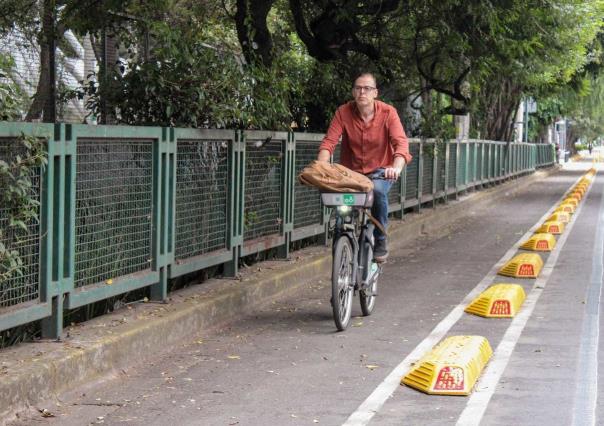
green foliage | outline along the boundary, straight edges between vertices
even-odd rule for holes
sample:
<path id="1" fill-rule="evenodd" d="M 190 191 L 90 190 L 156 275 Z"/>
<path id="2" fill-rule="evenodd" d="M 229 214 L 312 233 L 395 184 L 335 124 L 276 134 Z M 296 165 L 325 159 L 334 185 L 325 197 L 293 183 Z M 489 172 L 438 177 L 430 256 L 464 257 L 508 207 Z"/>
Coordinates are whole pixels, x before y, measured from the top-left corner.
<path id="1" fill-rule="evenodd" d="M 38 214 L 39 202 L 32 197 L 32 176 L 38 171 L 45 167 L 47 159 L 44 143 L 38 139 L 30 136 L 21 135 L 17 149 L 21 152 L 13 156 L 8 161 L 0 160 L 0 202 L 2 214 L 6 216 L 6 229 L 0 229 L 0 283 L 16 275 L 21 275 L 23 264 L 18 252 L 14 247 L 19 241 L 18 235 L 26 235 L 28 231 L 28 224 L 39 219 Z M 16 237 L 10 238 L 8 234 Z"/>
<path id="2" fill-rule="evenodd" d="M 576 142 L 575 147 L 576 151 L 581 151 L 588 150 L 588 146 L 587 144 L 577 143 Z"/>
<path id="3" fill-rule="evenodd" d="M 104 75 L 92 75 L 85 86 L 70 96 L 87 97 L 87 105 L 92 115 L 98 115 L 104 102 L 111 106 L 119 123 L 125 124 L 223 128 L 288 129 L 292 119 L 289 105 L 290 95 L 298 90 L 297 76 L 288 68 L 298 66 L 294 56 L 282 56 L 271 69 L 256 65 L 245 65 L 237 53 L 207 44 L 194 29 L 174 31 L 163 22 L 153 27 L 153 47 L 148 55 L 142 55 L 134 47 L 128 50 L 128 62 L 120 64 L 119 69 Z"/>
<path id="4" fill-rule="evenodd" d="M 540 102 L 569 86 L 580 91 L 585 71 L 595 75 L 603 64 L 602 33 L 603 0 L 559 0 L 544 2 L 514 0 L 499 2 L 480 0 L 413 0 L 402 2 L 369 3 L 299 0 L 224 1 L 154 0 L 147 2 L 109 0 L 102 2 L 64 0 L 57 2 L 58 30 L 70 29 L 79 34 L 115 34 L 120 42 L 120 56 L 126 60 L 112 71 L 113 63 L 66 97 L 86 97 L 91 116 L 108 109 L 119 123 L 176 126 L 287 129 L 293 122 L 298 130 L 325 130 L 336 107 L 350 98 L 351 79 L 361 70 L 372 70 L 378 78 L 381 98 L 397 106 L 403 118 L 411 100 L 438 93 L 449 101 L 436 105 L 423 105 L 420 127 L 409 132 L 427 137 L 450 134 L 452 128 L 442 116 L 471 112 L 474 124 L 471 132 L 488 138 L 509 139 L 511 125 L 519 100 L 530 95 Z M 29 24 L 30 33 L 39 35 L 39 20 L 23 0 L 7 0 L 9 19 L 0 23 L 0 30 Z M 259 20 L 242 25 L 250 32 L 244 38 L 236 29 L 238 7 L 245 8 L 246 20 Z M 241 39 L 263 42 L 263 46 L 238 45 Z M 249 15 L 249 6 L 264 11 Z M 67 43 L 57 43 L 69 55 Z M 259 31 L 269 32 L 258 39 Z"/>
<path id="5" fill-rule="evenodd" d="M 538 110 L 535 116 L 536 131 L 542 131 L 557 119 L 568 118 L 570 126 L 567 135 L 570 144 L 576 140 L 581 139 L 587 142 L 591 142 L 604 135 L 604 75 L 600 75 L 582 79 L 580 83 L 572 86 L 567 86 L 542 99 L 538 104 Z"/>
<path id="6" fill-rule="evenodd" d="M 6 121 L 19 119 L 21 115 L 22 99 L 22 94 L 18 87 L 11 78 L 14 62 L 11 57 L 0 54 L 0 120 Z"/>
<path id="7" fill-rule="evenodd" d="M 258 213 L 255 211 L 249 210 L 244 212 L 244 230 L 248 230 L 252 227 L 257 223 L 259 222 L 259 220 Z"/>

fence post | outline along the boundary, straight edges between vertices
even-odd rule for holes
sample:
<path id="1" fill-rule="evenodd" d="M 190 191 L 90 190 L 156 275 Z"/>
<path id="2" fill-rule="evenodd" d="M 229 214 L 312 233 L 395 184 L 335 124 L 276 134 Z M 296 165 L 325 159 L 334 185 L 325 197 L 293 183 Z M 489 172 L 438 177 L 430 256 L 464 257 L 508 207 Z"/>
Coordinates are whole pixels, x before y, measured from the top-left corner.
<path id="1" fill-rule="evenodd" d="M 231 183 L 230 187 L 228 215 L 228 224 L 229 232 L 227 244 L 232 254 L 232 259 L 224 265 L 224 276 L 229 277 L 236 277 L 238 273 L 238 264 L 241 248 L 243 241 L 243 223 L 245 176 L 245 141 L 243 131 L 237 131 L 229 150 L 229 179 Z"/>
<path id="2" fill-rule="evenodd" d="M 477 188 L 476 187 L 476 181 L 478 177 L 478 170 L 477 172 L 478 164 L 478 146 L 479 146 L 477 142 L 472 142 L 468 141 L 468 155 L 467 153 L 468 161 L 468 180 L 466 183 L 466 187 L 470 187 L 470 183 L 473 189 Z"/>
<path id="3" fill-rule="evenodd" d="M 424 142 L 420 140 L 419 147 L 418 159 L 417 182 L 417 195 L 418 203 L 416 208 L 416 212 L 419 212 L 421 209 L 421 202 L 422 204 L 421 197 L 422 193 L 423 179 L 424 158 L 423 150 Z"/>
<path id="4" fill-rule="evenodd" d="M 513 180 L 514 174 L 514 159 L 515 151 L 514 146 L 512 142 L 508 142 L 508 166 L 509 178 Z"/>
<path id="5" fill-rule="evenodd" d="M 455 149 L 456 149 L 455 173 L 455 196 L 457 199 L 459 192 L 460 194 L 460 187 L 459 189 L 461 178 L 460 180 L 461 170 L 461 161 L 460 163 L 461 155 L 461 141 L 457 141 Z"/>
<path id="6" fill-rule="evenodd" d="M 465 158 L 466 163 L 465 166 L 464 180 L 466 188 L 466 192 L 467 194 L 469 185 L 470 159 L 470 144 L 471 143 L 468 142 L 464 143 L 464 149 L 466 153 Z M 474 163 L 474 170 L 476 166 L 475 159 L 475 158 L 473 159 Z"/>
<path id="7" fill-rule="evenodd" d="M 499 146 L 500 157 L 498 166 L 500 175 L 500 180 L 503 181 L 505 180 L 505 147 L 502 143 Z"/>
<path id="8" fill-rule="evenodd" d="M 439 157 L 438 152 L 437 141 L 434 142 L 432 153 L 433 151 L 432 165 L 433 163 L 432 180 L 432 208 L 436 207 L 436 199 L 438 188 L 438 170 L 439 164 L 438 166 Z"/>
<path id="9" fill-rule="evenodd" d="M 287 138 L 283 146 L 282 179 L 281 209 L 282 221 L 281 227 L 284 240 L 283 245 L 278 248 L 278 257 L 286 259 L 289 258 L 289 252 L 291 239 L 291 235 L 293 230 L 293 214 L 295 190 L 294 186 L 295 162 L 295 138 L 293 132 L 287 132 Z"/>
<path id="10" fill-rule="evenodd" d="M 490 141 L 486 141 L 484 145 L 485 157 L 486 157 L 485 162 L 486 169 L 485 173 L 486 179 L 486 186 L 490 186 L 492 182 L 491 164 L 492 162 L 491 144 Z"/>
<path id="11" fill-rule="evenodd" d="M 44 254 L 42 261 L 42 272 L 41 301 L 51 304 L 51 316 L 42 320 L 41 325 L 42 337 L 59 340 L 63 330 L 63 311 L 65 294 L 73 289 L 73 269 L 75 217 L 74 211 L 75 205 L 75 164 L 76 148 L 71 125 L 54 124 L 54 138 L 48 140 L 48 165 L 45 173 L 42 204 L 46 204 L 45 215 L 42 225 Z"/>
<path id="12" fill-rule="evenodd" d="M 522 145 L 522 160 L 523 174 L 526 174 L 528 171 L 528 152 L 527 147 L 526 145 Z"/>
<path id="13" fill-rule="evenodd" d="M 406 196 L 407 180 L 407 175 L 406 170 L 405 170 L 408 165 L 406 164 L 401 173 L 400 178 L 401 181 L 400 188 L 399 196 L 400 202 L 401 207 L 399 212 L 397 212 L 397 217 L 401 220 L 404 216 L 404 212 Z"/>
<path id="14" fill-rule="evenodd" d="M 451 141 L 447 140 L 445 143 L 445 153 L 444 157 L 445 165 L 445 170 L 443 180 L 444 178 L 444 201 L 446 205 L 448 202 L 449 183 L 450 165 L 450 157 Z"/>
<path id="15" fill-rule="evenodd" d="M 160 137 L 154 145 L 153 186 L 153 209 L 154 213 L 153 228 L 154 253 L 153 270 L 159 271 L 159 281 L 150 287 L 150 300 L 163 301 L 167 300 L 169 268 L 174 262 L 173 244 L 175 229 L 175 218 L 174 214 L 175 208 L 176 154 L 176 142 L 173 128 L 162 128 Z"/>
<path id="16" fill-rule="evenodd" d="M 513 176 L 512 164 L 513 154 L 513 149 L 512 144 L 511 142 L 507 142 L 506 147 L 506 159 L 507 165 L 506 163 L 506 168 L 508 179 L 511 179 Z"/>
<path id="17" fill-rule="evenodd" d="M 54 193 L 55 167 L 56 143 L 54 139 L 49 137 L 47 141 L 47 165 L 42 174 L 42 183 L 40 203 L 40 237 L 40 302 L 50 304 L 51 308 L 51 317 L 41 321 L 43 338 L 56 338 L 59 334 L 57 328 L 57 314 L 56 304 L 53 307 L 51 285 L 52 285 L 53 257 L 54 227 L 54 204 L 55 198 Z"/>
<path id="18" fill-rule="evenodd" d="M 482 182 L 481 187 L 485 187 L 488 183 L 488 155 L 487 151 L 488 149 L 488 145 L 486 142 L 482 142 L 484 143 L 481 143 L 482 147 L 481 152 L 482 159 L 481 168 L 481 172 Z"/>

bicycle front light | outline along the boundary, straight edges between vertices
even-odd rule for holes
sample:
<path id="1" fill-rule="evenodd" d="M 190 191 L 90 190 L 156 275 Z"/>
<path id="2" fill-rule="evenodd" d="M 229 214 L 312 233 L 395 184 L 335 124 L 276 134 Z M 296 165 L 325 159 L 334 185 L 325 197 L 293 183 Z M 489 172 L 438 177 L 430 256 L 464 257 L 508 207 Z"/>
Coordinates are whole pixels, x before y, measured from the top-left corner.
<path id="1" fill-rule="evenodd" d="M 342 206 L 338 206 L 337 209 L 338 213 L 342 214 L 346 214 L 350 212 L 352 210 L 351 206 L 348 206 L 344 205 Z"/>

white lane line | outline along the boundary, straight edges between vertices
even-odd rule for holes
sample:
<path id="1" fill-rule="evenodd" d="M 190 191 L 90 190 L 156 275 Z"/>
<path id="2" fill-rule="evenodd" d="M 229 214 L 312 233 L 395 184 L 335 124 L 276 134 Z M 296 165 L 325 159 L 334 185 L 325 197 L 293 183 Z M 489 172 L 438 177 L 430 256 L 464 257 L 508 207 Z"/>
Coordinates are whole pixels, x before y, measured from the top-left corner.
<path id="1" fill-rule="evenodd" d="M 596 237 L 590 282 L 586 295 L 586 309 L 582 327 L 581 341 L 579 354 L 577 386 L 573 407 L 572 425 L 596 425 L 596 411 L 598 395 L 598 365 L 600 309 L 604 264 L 603 266 L 604 250 L 604 195 L 601 200 L 596 233 Z"/>
<path id="2" fill-rule="evenodd" d="M 544 289 L 555 266 L 561 251 L 573 227 L 577 217 L 582 209 L 583 203 L 580 203 L 571 220 L 549 256 L 547 261 L 535 282 L 531 291 L 525 300 L 519 313 L 515 316 L 485 369 L 456 424 L 462 426 L 479 425 L 499 381 L 511 357 L 513 351 L 528 320 L 532 314 L 535 306 Z M 586 198 L 591 188 L 591 184 L 584 196 Z"/>
<path id="3" fill-rule="evenodd" d="M 559 199 L 504 255 L 480 282 L 442 321 L 438 323 L 428 336 L 401 362 L 389 374 L 345 422 L 342 426 L 366 426 L 400 384 L 401 377 L 408 372 L 414 362 L 418 360 L 429 350 L 439 342 L 464 313 L 465 307 L 492 283 L 499 269 L 516 254 L 518 248 L 526 239 L 530 237 L 546 218 L 548 218 L 559 203 L 567 195 L 568 191 Z"/>

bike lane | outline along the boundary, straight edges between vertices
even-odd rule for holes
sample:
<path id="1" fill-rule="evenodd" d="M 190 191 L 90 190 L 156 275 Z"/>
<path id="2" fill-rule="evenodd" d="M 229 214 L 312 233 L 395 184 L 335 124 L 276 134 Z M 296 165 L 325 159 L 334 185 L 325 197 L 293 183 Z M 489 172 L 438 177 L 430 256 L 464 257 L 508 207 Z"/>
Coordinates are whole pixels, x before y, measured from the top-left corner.
<path id="1" fill-rule="evenodd" d="M 597 342 L 585 334 L 584 313 L 589 297 L 599 296 L 599 292 L 589 291 L 589 287 L 600 288 L 602 276 L 592 273 L 592 259 L 602 234 L 595 231 L 602 214 L 602 184 L 598 178 L 584 199 L 571 228 L 558 238 L 559 250 L 548 254 L 541 253 L 545 267 L 538 279 L 517 279 L 497 276 L 485 278 L 491 283 L 513 283 L 522 285 L 528 297 L 515 319 L 489 319 L 465 314 L 447 331 L 446 336 L 474 334 L 487 337 L 495 353 L 486 368 L 473 393 L 468 397 L 434 396 L 426 395 L 406 387 L 399 387 L 369 424 L 481 424 L 486 425 L 533 424 L 572 424 L 574 412 L 580 411 L 586 395 L 593 397 L 593 392 L 585 391 L 598 381 L 595 367 L 580 361 L 594 356 Z M 549 190 L 560 191 L 557 182 L 563 183 L 559 196 L 576 181 L 578 174 L 568 171 L 531 187 L 525 195 L 544 199 Z M 575 424 L 596 424 L 582 413 Z M 516 215 L 522 217 L 529 206 L 518 206 Z M 491 224 L 491 231 L 500 232 L 499 222 Z M 544 204 L 542 213 L 560 202 L 556 199 L 550 206 Z M 512 246 L 513 254 L 525 252 Z M 591 303 L 599 308 L 599 297 Z M 524 235 L 517 243 L 525 241 Z M 515 202 L 507 206 L 513 209 Z M 582 340 L 587 348 L 581 348 Z M 548 188 L 541 187 L 550 184 Z"/>
<path id="2" fill-rule="evenodd" d="M 392 369 L 411 353 L 490 271 L 495 263 L 518 241 L 581 175 L 584 171 L 563 171 L 518 192 L 512 191 L 486 207 L 468 208 L 466 217 L 452 224 L 440 235 L 427 236 L 408 245 L 394 248 L 381 279 L 376 309 L 372 317 L 355 317 L 346 333 L 336 333 L 329 304 L 329 276 L 317 277 L 315 283 L 298 292 L 275 301 L 226 328 L 204 333 L 147 366 L 129 369 L 114 378 L 62 398 L 55 419 L 45 419 L 44 423 L 65 425 L 96 423 L 100 424 L 191 425 L 263 425 L 342 424 L 384 380 Z M 394 392 L 372 420 L 371 424 L 454 424 L 467 405 L 468 397 L 429 396 L 403 386 L 396 386 Z M 463 314 L 446 334 L 478 334 L 487 336 L 494 350 L 511 321 L 486 319 Z M 484 421 L 491 419 L 491 410 L 500 400 L 497 392 L 485 414 Z M 355 297 L 353 315 L 361 314 Z M 496 416 L 508 408 L 503 404 Z M 545 300 L 546 291 L 535 309 Z M 565 388 L 569 400 L 574 395 Z M 522 404 L 527 398 L 515 399 Z M 515 362 L 515 351 L 510 363 Z"/>

